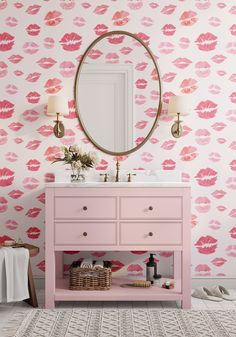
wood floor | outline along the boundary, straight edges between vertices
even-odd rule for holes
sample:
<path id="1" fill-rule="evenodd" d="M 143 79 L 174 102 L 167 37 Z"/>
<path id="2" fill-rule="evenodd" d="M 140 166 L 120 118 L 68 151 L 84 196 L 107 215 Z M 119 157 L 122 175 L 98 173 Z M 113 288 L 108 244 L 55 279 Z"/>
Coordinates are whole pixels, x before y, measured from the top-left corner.
<path id="1" fill-rule="evenodd" d="M 224 301 L 216 303 L 216 302 L 200 300 L 192 297 L 192 310 L 228 310 L 232 309 L 236 310 L 236 301 Z M 0 304 L 0 337 L 1 335 L 1 330 L 6 324 L 9 319 L 15 312 L 31 310 L 33 308 L 24 302 L 16 302 L 18 303 Z M 69 309 L 72 308 L 92 307 L 96 308 L 101 306 L 108 307 L 116 306 L 117 302 L 58 302 L 56 308 L 62 309 L 65 308 Z M 175 302 L 149 302 L 148 304 L 150 308 L 160 308 L 177 309 L 179 308 L 179 304 Z M 40 308 L 44 308 L 44 290 L 37 290 L 37 295 Z M 120 304 L 125 307 L 142 307 L 143 302 L 121 302 Z M 236 295 L 236 289 L 230 291 L 230 293 Z"/>

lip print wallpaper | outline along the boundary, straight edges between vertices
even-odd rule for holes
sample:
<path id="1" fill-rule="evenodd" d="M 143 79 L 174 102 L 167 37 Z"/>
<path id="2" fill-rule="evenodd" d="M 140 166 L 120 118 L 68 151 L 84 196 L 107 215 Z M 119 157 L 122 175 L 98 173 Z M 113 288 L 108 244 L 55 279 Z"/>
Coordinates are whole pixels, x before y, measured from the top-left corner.
<path id="1" fill-rule="evenodd" d="M 175 140 L 170 133 L 171 121 L 167 115 L 165 105 L 160 119 L 159 126 L 145 146 L 121 162 L 122 169 L 157 169 L 182 171 L 182 179 L 192 183 L 192 275 L 230 276 L 235 275 L 236 247 L 236 139 L 235 135 L 236 119 L 236 71 L 235 66 L 236 44 L 236 4 L 232 1 L 203 0 L 169 1 L 129 0 L 125 1 L 99 0 L 95 1 L 89 0 L 13 1 L 1 0 L 0 5 L 0 78 L 1 82 L 0 103 L 0 227 L 0 242 L 8 238 L 21 239 L 40 247 L 40 254 L 32 258 L 35 275 L 44 276 L 44 183 L 54 180 L 54 175 L 65 168 L 59 164 L 51 165 L 54 156 L 59 153 L 60 145 L 81 144 L 86 151 L 93 147 L 81 131 L 76 118 L 73 97 L 73 86 L 75 71 L 82 54 L 90 42 L 105 32 L 116 29 L 123 29 L 137 34 L 144 39 L 156 56 L 161 72 L 163 87 L 163 102 L 168 103 L 170 95 L 191 95 L 191 114 L 183 119 L 184 136 Z M 146 252 L 109 253 L 101 252 L 90 252 L 91 256 L 111 259 L 114 263 L 114 271 L 134 276 L 142 276 L 145 272 Z M 69 114 L 63 119 L 67 132 L 64 138 L 58 139 L 53 136 L 53 119 L 45 115 L 47 94 L 63 93 L 68 97 Z M 96 170 L 114 169 L 115 164 L 114 158 L 99 152 L 100 162 Z M 144 110 L 155 108 L 155 101 L 141 90 L 139 103 L 144 105 Z M 165 252 L 157 256 L 161 270 L 171 265 L 171 252 Z M 85 254 L 66 254 L 65 270 L 71 259 L 82 258 Z M 147 121 L 148 116 L 144 115 L 142 120 Z"/>

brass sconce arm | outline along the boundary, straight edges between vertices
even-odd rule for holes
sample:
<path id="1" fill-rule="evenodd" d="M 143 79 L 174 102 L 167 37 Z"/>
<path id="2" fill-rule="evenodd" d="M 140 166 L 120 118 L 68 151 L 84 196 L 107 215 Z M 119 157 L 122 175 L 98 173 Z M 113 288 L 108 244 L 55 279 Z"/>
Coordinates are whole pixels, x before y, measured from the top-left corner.
<path id="1" fill-rule="evenodd" d="M 62 138 L 63 137 L 65 132 L 63 123 L 59 120 L 59 113 L 56 113 L 57 118 L 56 119 L 55 121 L 54 119 L 55 125 L 53 129 L 54 131 L 54 135 L 58 138 Z"/>
<path id="2" fill-rule="evenodd" d="M 177 113 L 177 119 L 174 123 L 171 128 L 171 132 L 173 136 L 173 137 L 178 138 L 182 136 L 182 127 L 181 125 L 182 121 L 180 119 L 180 113 Z"/>

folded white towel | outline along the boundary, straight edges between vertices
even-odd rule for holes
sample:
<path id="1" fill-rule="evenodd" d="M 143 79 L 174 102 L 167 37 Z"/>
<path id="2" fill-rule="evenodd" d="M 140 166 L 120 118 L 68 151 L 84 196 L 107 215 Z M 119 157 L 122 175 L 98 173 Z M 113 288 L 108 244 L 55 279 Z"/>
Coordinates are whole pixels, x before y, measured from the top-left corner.
<path id="1" fill-rule="evenodd" d="M 103 268 L 104 266 L 103 260 L 97 260 L 94 265 L 94 268 L 98 267 Z"/>
<path id="2" fill-rule="evenodd" d="M 5 248 L 1 248 L 1 254 L 3 251 L 4 257 L 4 263 L 2 258 L 0 258 L 0 270 L 2 270 L 0 281 L 1 282 L 0 287 L 2 294 L 2 300 L 0 297 L 0 300 L 8 302 L 19 301 L 29 298 L 28 285 L 28 273 L 29 257 L 29 253 L 28 249 L 22 248 L 7 248 L 3 247 Z M 5 279 L 5 291 L 4 288 L 4 277 Z"/>
<path id="3" fill-rule="evenodd" d="M 93 268 L 93 262 L 91 258 L 85 258 L 82 262 L 80 267 L 83 268 Z"/>
<path id="4" fill-rule="evenodd" d="M 6 302 L 6 276 L 5 259 L 4 248 L 1 248 L 0 251 L 0 302 Z"/>

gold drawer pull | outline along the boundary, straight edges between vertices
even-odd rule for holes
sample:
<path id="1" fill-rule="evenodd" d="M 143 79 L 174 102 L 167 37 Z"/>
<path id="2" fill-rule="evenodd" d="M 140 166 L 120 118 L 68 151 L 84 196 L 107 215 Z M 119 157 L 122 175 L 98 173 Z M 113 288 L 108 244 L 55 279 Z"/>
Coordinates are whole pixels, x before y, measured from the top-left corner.
<path id="1" fill-rule="evenodd" d="M 153 236 L 154 235 L 153 232 L 149 232 L 148 234 L 149 236 Z"/>
<path id="2" fill-rule="evenodd" d="M 85 212 L 87 210 L 87 206 L 84 206 L 83 209 Z"/>
<path id="3" fill-rule="evenodd" d="M 153 207 L 151 206 L 150 205 L 148 209 L 151 211 L 153 210 Z"/>
<path id="4" fill-rule="evenodd" d="M 88 235 L 87 232 L 83 232 L 83 236 L 86 237 Z"/>

